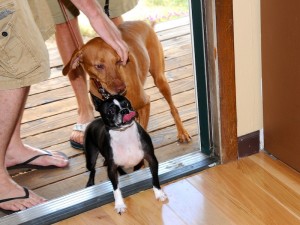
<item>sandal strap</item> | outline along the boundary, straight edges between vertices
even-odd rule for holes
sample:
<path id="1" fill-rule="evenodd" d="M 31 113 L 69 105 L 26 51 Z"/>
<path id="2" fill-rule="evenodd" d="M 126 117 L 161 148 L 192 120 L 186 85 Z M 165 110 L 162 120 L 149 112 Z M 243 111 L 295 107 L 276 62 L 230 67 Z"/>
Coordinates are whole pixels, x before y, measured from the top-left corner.
<path id="1" fill-rule="evenodd" d="M 14 197 L 5 199 L 1 199 L 0 202 L 1 203 L 10 201 L 20 199 L 24 199 L 29 198 L 29 192 L 27 188 L 23 187 L 25 194 L 25 196 L 18 197 Z"/>
<path id="2" fill-rule="evenodd" d="M 82 124 L 77 123 L 73 126 L 73 130 L 76 131 L 85 132 L 86 127 L 91 123 L 89 121 L 88 123 Z"/>
<path id="3" fill-rule="evenodd" d="M 33 157 L 24 162 L 19 164 L 20 165 L 24 165 L 28 164 L 34 160 L 40 157 L 45 156 L 52 156 L 52 155 L 49 151 L 45 151 L 45 150 L 43 151 L 47 153 L 40 154 Z"/>

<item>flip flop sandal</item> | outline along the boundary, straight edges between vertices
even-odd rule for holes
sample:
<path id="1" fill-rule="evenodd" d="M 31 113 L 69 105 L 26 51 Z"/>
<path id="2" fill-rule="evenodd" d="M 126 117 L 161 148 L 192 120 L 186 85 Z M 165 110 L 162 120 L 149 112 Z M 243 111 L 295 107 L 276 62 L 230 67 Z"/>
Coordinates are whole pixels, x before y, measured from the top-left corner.
<path id="1" fill-rule="evenodd" d="M 78 131 L 84 133 L 86 128 L 89 124 L 90 122 L 83 124 L 76 123 L 73 128 L 74 131 Z M 70 143 L 71 147 L 72 147 L 79 150 L 84 150 L 83 144 L 81 144 L 75 141 L 70 139 L 70 141 L 69 139 Z"/>
<path id="2" fill-rule="evenodd" d="M 71 147 L 75 148 L 73 149 L 84 150 L 83 144 L 81 144 L 75 141 L 71 140 L 69 140 L 70 142 Z"/>
<path id="3" fill-rule="evenodd" d="M 0 203 L 6 202 L 19 199 L 24 199 L 29 198 L 29 192 L 27 188 L 23 187 L 25 195 L 24 196 L 16 197 L 9 198 L 5 199 L 0 199 Z M 18 211 L 14 211 L 10 210 L 0 209 L 0 210 L 6 214 L 10 214 Z"/>
<path id="4" fill-rule="evenodd" d="M 37 165 L 36 165 L 31 164 L 29 163 L 36 159 L 40 157 L 47 156 L 53 156 L 50 151 L 43 150 L 45 153 L 37 155 L 33 157 L 22 163 L 14 165 L 15 166 L 7 167 L 8 170 L 19 169 L 25 169 L 23 168 L 30 169 L 46 169 L 59 168 L 59 167 L 52 165 L 47 166 Z M 61 152 L 56 152 L 63 157 L 63 158 L 68 159 L 67 155 Z"/>

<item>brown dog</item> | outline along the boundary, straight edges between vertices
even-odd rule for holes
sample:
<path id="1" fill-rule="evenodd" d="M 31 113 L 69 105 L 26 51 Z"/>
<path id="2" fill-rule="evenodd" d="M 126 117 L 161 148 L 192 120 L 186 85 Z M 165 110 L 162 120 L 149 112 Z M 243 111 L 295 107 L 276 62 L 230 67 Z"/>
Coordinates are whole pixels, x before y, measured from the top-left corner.
<path id="1" fill-rule="evenodd" d="M 123 38 L 129 48 L 129 60 L 125 66 L 121 65 L 120 58 L 114 50 L 99 37 L 94 38 L 88 42 L 80 49 L 74 52 L 70 61 L 63 69 L 63 74 L 66 75 L 71 70 L 81 65 L 90 76 L 90 90 L 93 95 L 103 99 L 96 86 L 92 80 L 96 80 L 101 84 L 105 91 L 112 95 L 123 93 L 126 91 L 126 96 L 130 101 L 133 107 L 138 113 L 139 117 L 138 120 L 142 127 L 146 130 L 148 124 L 150 112 L 150 98 L 145 92 L 143 87 L 149 71 L 152 76 L 157 87 L 169 104 L 171 113 L 174 119 L 177 129 L 179 142 L 188 142 L 192 139 L 183 126 L 182 122 L 177 109 L 174 104 L 171 95 L 170 87 L 164 74 L 165 67 L 163 49 L 153 28 L 146 23 L 141 21 L 132 21 L 123 23 L 119 27 Z"/>

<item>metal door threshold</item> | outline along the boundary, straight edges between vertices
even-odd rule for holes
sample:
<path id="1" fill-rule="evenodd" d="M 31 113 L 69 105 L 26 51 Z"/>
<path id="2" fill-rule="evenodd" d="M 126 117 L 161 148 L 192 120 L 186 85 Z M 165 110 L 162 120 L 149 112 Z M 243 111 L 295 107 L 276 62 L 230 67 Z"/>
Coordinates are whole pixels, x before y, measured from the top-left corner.
<path id="1" fill-rule="evenodd" d="M 36 224 L 40 225 L 51 224 L 71 217 L 114 201 L 112 190 L 112 186 L 109 180 L 96 185 L 74 192 L 23 211 L 18 212 L 5 216 L 0 219 L 0 224 L 6 225 L 27 224 Z M 159 173 L 160 183 L 164 184 L 171 181 L 203 170 L 207 168 L 218 161 L 218 159 L 207 156 L 199 152 L 195 152 L 161 163 L 159 166 Z M 119 177 L 119 185 L 122 191 L 124 198 L 128 196 L 144 190 L 152 188 L 152 177 L 149 168 L 147 168 Z"/>

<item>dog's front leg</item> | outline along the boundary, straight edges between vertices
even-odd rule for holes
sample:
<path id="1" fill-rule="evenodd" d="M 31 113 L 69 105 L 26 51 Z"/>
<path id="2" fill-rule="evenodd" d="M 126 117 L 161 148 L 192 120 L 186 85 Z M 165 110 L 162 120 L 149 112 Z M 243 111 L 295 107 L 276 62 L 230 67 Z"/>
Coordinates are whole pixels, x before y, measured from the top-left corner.
<path id="1" fill-rule="evenodd" d="M 159 165 L 157 159 L 154 154 L 152 154 L 148 155 L 144 158 L 148 161 L 150 169 L 152 175 L 153 183 L 153 189 L 155 196 L 155 198 L 161 201 L 165 201 L 167 199 L 167 195 L 162 191 L 160 186 L 158 174 L 158 169 Z"/>
<path id="2" fill-rule="evenodd" d="M 150 112 L 150 98 L 151 97 L 147 96 L 147 100 L 143 106 L 138 108 L 137 110 L 138 116 L 138 121 L 140 125 L 145 129 L 143 130 L 147 130 L 148 122 L 149 122 Z"/>
<path id="3" fill-rule="evenodd" d="M 108 165 L 108 176 L 112 184 L 113 188 L 114 191 L 113 191 L 115 202 L 115 208 L 116 212 L 120 214 L 120 215 L 125 212 L 127 207 L 126 206 L 124 202 L 120 188 L 118 186 L 118 178 L 117 165 L 113 164 L 115 165 Z"/>

